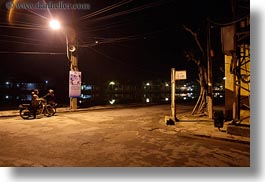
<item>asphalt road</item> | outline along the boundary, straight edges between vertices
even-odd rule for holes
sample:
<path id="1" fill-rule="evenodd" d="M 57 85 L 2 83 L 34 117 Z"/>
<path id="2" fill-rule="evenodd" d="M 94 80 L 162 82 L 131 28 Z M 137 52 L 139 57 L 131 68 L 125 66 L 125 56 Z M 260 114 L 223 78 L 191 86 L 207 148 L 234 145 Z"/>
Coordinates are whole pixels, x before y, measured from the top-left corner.
<path id="1" fill-rule="evenodd" d="M 203 166 L 250 166 L 250 146 L 246 144 L 218 140 L 207 138 L 195 137 L 184 133 L 178 134 L 173 126 L 166 126 L 164 123 L 164 116 L 170 114 L 170 107 L 167 105 L 158 106 L 120 109 L 113 109 L 93 111 L 87 111 L 68 113 L 59 113 L 55 116 L 48 118 L 44 117 L 33 120 L 24 120 L 19 117 L 0 118 L 0 166 L 76 166 L 80 167 L 97 166 L 117 167 L 132 166 L 170 166 L 174 167 Z M 183 111 L 188 108 L 182 107 Z"/>

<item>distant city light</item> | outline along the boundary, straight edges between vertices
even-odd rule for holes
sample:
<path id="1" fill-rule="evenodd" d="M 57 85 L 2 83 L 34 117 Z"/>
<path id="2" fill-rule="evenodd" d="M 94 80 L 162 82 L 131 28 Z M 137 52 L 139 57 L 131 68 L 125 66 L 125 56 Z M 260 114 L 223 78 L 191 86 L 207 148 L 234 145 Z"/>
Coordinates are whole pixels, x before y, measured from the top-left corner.
<path id="1" fill-rule="evenodd" d="M 48 84 L 48 80 L 47 81 L 46 79 L 45 84 Z"/>
<path id="2" fill-rule="evenodd" d="M 183 91 L 187 89 L 185 86 L 184 87 L 180 87 L 180 91 L 181 90 Z"/>
<path id="3" fill-rule="evenodd" d="M 169 98 L 165 98 L 165 101 L 169 101 Z"/>
<path id="4" fill-rule="evenodd" d="M 167 83 L 165 83 L 165 86 L 168 87 L 170 85 Z"/>
<path id="5" fill-rule="evenodd" d="M 146 103 L 149 103 L 150 101 L 150 99 L 148 98 L 146 98 Z"/>
<path id="6" fill-rule="evenodd" d="M 112 81 L 108 84 L 111 85 L 115 85 L 115 83 L 116 82 Z"/>
<path id="7" fill-rule="evenodd" d="M 150 86 L 150 85 L 149 81 L 147 84 L 146 82 L 146 86 Z"/>
<path id="8" fill-rule="evenodd" d="M 96 41 L 94 42 L 97 44 L 100 42 Z"/>
<path id="9" fill-rule="evenodd" d="M 117 100 L 113 99 L 109 101 L 109 102 L 112 106 L 116 101 Z"/>
<path id="10" fill-rule="evenodd" d="M 188 87 L 187 90 L 188 91 L 193 91 L 193 88 L 192 87 Z"/>
<path id="11" fill-rule="evenodd" d="M 81 97 L 83 99 L 88 99 L 92 98 L 92 95 L 81 94 L 80 98 Z"/>
<path id="12" fill-rule="evenodd" d="M 92 90 L 92 85 L 82 85 L 81 88 L 81 90 Z"/>
<path id="13" fill-rule="evenodd" d="M 11 83 L 9 82 L 4 83 L 7 85 L 8 85 Z"/>
<path id="14" fill-rule="evenodd" d="M 226 80 L 226 77 L 223 77 L 223 80 Z"/>

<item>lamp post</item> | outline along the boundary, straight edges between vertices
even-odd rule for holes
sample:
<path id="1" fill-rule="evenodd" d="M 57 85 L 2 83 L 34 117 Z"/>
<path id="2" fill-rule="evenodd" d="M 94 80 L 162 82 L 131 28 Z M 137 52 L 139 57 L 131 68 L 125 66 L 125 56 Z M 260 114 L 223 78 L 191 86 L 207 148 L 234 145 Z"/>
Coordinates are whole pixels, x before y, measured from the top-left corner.
<path id="1" fill-rule="evenodd" d="M 66 28 L 68 29 L 62 29 L 62 31 L 64 34 L 66 39 L 67 57 L 70 63 L 70 71 L 78 71 L 78 67 L 77 52 L 77 43 L 76 34 L 74 30 L 70 28 Z M 61 29 L 61 25 L 59 21 L 54 19 L 52 20 L 51 20 L 49 24 L 52 29 L 57 31 Z M 77 109 L 77 99 L 76 97 L 72 97 L 69 93 L 70 101 L 70 110 L 73 109 Z M 69 90 L 70 88 L 70 82 L 69 84 Z"/>

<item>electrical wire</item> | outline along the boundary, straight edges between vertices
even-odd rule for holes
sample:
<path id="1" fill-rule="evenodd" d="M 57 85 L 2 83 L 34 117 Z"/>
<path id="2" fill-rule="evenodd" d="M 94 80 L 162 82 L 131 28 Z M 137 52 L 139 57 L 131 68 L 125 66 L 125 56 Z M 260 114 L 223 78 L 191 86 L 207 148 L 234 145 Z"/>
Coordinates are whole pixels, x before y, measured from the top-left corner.
<path id="1" fill-rule="evenodd" d="M 27 11 L 33 13 L 31 14 L 37 15 L 37 16 L 46 20 L 48 20 L 48 18 L 37 13 L 31 10 L 27 9 Z"/>
<path id="2" fill-rule="evenodd" d="M 87 29 L 82 29 L 85 30 L 79 33 L 81 34 L 85 34 L 85 33 L 98 31 L 105 30 L 113 28 L 117 28 L 117 27 L 126 25 L 127 24 L 131 22 L 120 21 L 116 21 L 116 22 L 111 23 L 98 26 L 93 27 L 92 28 L 90 24 L 90 27 Z"/>
<path id="3" fill-rule="evenodd" d="M 58 47 L 54 45 L 56 44 L 50 43 L 45 42 L 45 44 L 43 43 L 30 42 L 26 42 L 22 41 L 24 42 L 12 40 L 6 40 L 0 39 L 0 42 L 4 42 L 16 44 L 30 45 L 34 46 L 51 47 L 55 48 Z"/>
<path id="4" fill-rule="evenodd" d="M 4 25 L 0 25 L 0 28 L 5 28 L 16 29 L 31 30 L 36 30 L 40 31 L 49 30 L 48 27 L 34 27 L 20 26 L 16 26 Z"/>
<path id="5" fill-rule="evenodd" d="M 248 15 L 246 15 L 242 17 L 237 19 L 230 22 L 222 23 L 218 22 L 208 19 L 209 22 L 215 25 L 220 26 L 228 26 L 239 22 L 247 18 L 248 17 L 250 17 L 249 13 Z"/>
<path id="6" fill-rule="evenodd" d="M 114 58 L 102 52 L 97 49 L 92 47 L 87 47 L 91 50 L 104 57 L 108 59 L 107 60 L 111 61 L 112 64 L 114 62 L 112 61 L 119 63 L 124 64 L 122 65 L 128 66 L 132 68 L 133 67 L 139 71 L 154 75 L 159 76 L 157 75 L 161 76 L 158 72 L 154 72 L 148 69 L 137 66 L 133 64 L 131 64 L 116 58 Z"/>
<path id="7" fill-rule="evenodd" d="M 128 14 L 137 12 L 147 9 L 157 6 L 161 5 L 165 3 L 165 1 L 157 1 L 159 2 L 155 2 L 147 4 L 142 6 L 138 6 L 138 7 L 123 11 L 116 13 L 114 13 L 110 15 L 108 15 L 101 17 L 89 20 L 91 21 L 89 22 L 94 22 L 106 20 L 112 18 L 118 17 L 119 16 L 126 15 Z"/>
<path id="8" fill-rule="evenodd" d="M 33 24 L 22 22 L 16 21 L 19 23 L 14 23 L 11 25 L 9 23 L 1 22 L 0 25 L 8 26 L 15 26 L 28 27 L 37 28 L 35 27 L 40 28 L 41 28 L 45 27 L 37 24 Z"/>
<path id="9" fill-rule="evenodd" d="M 19 11 L 21 12 L 13 11 L 13 14 L 20 16 L 18 17 L 30 18 L 32 20 L 33 19 L 37 19 L 35 20 L 39 22 L 39 17 L 35 16 L 32 16 L 32 11 L 31 14 L 26 13 Z M 0 13 L 4 13 L 5 15 L 9 13 L 9 11 L 1 9 L 0 8 Z"/>
<path id="10" fill-rule="evenodd" d="M 15 51 L 17 52 L 9 51 L 0 51 L 0 54 L 17 54 L 32 55 L 64 55 L 67 53 L 53 52 L 23 52 Z"/>
<path id="11" fill-rule="evenodd" d="M 8 40 L 0 40 L 0 42 L 4 42 L 11 43 L 20 44 L 29 45 L 40 46 L 44 44 L 41 44 L 34 43 L 24 42 L 16 41 Z M 46 44 L 45 46 L 47 46 Z"/>
<path id="12" fill-rule="evenodd" d="M 97 43 L 93 42 L 86 42 L 82 44 L 78 45 L 81 47 L 88 47 L 97 45 L 102 44 L 113 43 L 117 43 L 129 41 L 140 39 L 141 39 L 146 36 L 152 35 L 153 34 L 157 34 L 165 31 L 169 29 L 161 29 L 163 30 L 159 30 L 147 33 L 142 34 L 132 35 L 124 37 L 111 38 L 95 37 L 93 38 L 96 39 L 98 41 Z"/>
<path id="13" fill-rule="evenodd" d="M 83 16 L 78 19 L 81 20 L 85 20 L 98 15 L 114 9 L 129 3 L 133 1 L 134 0 L 125 0 L 127 1 L 122 1 L 112 5 L 108 6 L 97 11 Z"/>
<path id="14" fill-rule="evenodd" d="M 31 41 L 40 42 L 47 43 L 47 42 L 43 40 L 30 38 L 18 36 L 14 36 L 2 34 L 0 34 L 0 37 L 4 37 L 18 39 L 26 40 Z M 1 42 L 1 38 L 0 40 Z"/>

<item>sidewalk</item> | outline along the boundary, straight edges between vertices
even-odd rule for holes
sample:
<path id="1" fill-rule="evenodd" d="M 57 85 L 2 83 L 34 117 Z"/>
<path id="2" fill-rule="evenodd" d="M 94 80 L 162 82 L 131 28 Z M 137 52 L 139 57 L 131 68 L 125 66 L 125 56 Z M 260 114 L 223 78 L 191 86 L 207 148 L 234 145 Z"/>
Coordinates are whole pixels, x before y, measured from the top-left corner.
<path id="1" fill-rule="evenodd" d="M 180 120 L 177 122 L 175 122 L 175 126 L 174 124 L 175 130 L 179 133 L 188 133 L 195 136 L 202 137 L 218 139 L 231 141 L 243 143 L 250 143 L 250 118 L 246 116 L 250 115 L 249 111 L 243 111 L 242 113 L 242 117 L 240 117 L 244 119 L 240 122 L 240 125 L 236 125 L 231 122 L 233 121 L 225 121 L 223 127 L 224 128 L 218 128 L 214 126 L 214 120 L 209 120 L 208 116 L 198 115 L 193 115 L 192 116 L 190 112 L 180 114 L 176 117 Z"/>
<path id="2" fill-rule="evenodd" d="M 208 116 L 198 115 L 191 115 L 190 111 L 178 114 L 177 118 L 181 121 L 176 122 L 173 127 L 175 132 L 179 134 L 187 134 L 198 137 L 213 138 L 215 139 L 231 141 L 245 143 L 250 143 L 250 136 L 246 134 L 247 135 L 239 136 L 231 133 L 236 132 L 241 126 L 236 126 L 230 121 L 224 122 L 224 127 L 219 129 L 214 126 L 214 121 L 209 119 Z M 119 109 L 129 107 L 141 107 L 138 105 L 129 105 L 125 107 L 124 105 L 117 105 L 115 106 L 98 106 L 87 108 L 82 108 L 74 110 L 70 110 L 69 108 L 57 108 L 57 113 L 72 112 L 87 111 L 107 109 Z M 8 111 L 0 111 L 0 121 L 2 117 L 19 117 L 19 110 L 10 110 Z M 245 117 L 241 123 L 247 126 L 246 129 L 246 133 L 250 134 L 250 121 L 249 117 Z M 245 116 L 249 116 L 249 111 L 244 111 L 242 118 Z M 149 105 L 145 107 L 149 107 L 153 105 Z M 230 131 L 229 133 L 226 131 Z"/>

